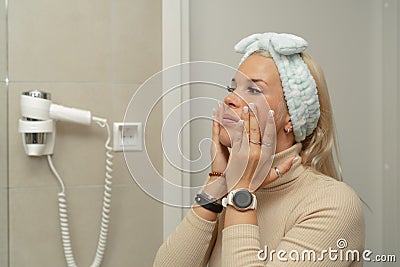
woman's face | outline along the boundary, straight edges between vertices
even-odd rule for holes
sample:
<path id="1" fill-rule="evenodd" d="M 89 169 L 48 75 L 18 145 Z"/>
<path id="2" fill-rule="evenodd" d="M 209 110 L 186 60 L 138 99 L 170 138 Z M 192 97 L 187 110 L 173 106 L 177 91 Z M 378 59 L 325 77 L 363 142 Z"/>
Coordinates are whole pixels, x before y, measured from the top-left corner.
<path id="1" fill-rule="evenodd" d="M 277 132 L 284 126 L 284 121 L 277 121 L 277 113 L 281 112 L 279 103 L 283 100 L 283 91 L 278 71 L 272 58 L 267 58 L 256 54 L 252 54 L 240 66 L 237 72 L 231 82 L 229 90 L 230 94 L 224 98 L 224 104 L 226 105 L 225 114 L 236 115 L 240 117 L 243 111 L 243 107 L 248 106 L 250 102 L 255 104 L 257 111 L 261 134 L 262 134 L 266 124 L 266 115 L 269 109 L 273 109 L 275 112 L 274 118 Z M 231 142 L 227 130 L 221 126 L 220 137 L 220 141 L 224 146 L 231 147 Z M 222 119 L 222 126 L 230 121 Z M 229 129 L 228 125 L 225 126 Z"/>

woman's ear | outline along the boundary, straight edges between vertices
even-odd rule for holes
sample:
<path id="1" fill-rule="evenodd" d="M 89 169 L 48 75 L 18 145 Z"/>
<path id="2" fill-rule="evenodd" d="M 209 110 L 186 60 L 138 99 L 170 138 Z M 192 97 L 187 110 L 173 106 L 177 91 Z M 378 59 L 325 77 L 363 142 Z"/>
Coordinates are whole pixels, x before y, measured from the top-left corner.
<path id="1" fill-rule="evenodd" d="M 293 127 L 292 124 L 291 120 L 289 115 L 287 115 L 285 119 L 286 122 L 283 129 L 284 129 L 286 135 L 287 135 L 291 132 L 292 132 Z"/>

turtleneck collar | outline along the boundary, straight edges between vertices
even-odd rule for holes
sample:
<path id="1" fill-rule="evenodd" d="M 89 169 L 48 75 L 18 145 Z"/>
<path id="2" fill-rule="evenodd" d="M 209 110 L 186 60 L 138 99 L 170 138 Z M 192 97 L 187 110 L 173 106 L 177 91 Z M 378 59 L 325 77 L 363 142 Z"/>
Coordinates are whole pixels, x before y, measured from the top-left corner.
<path id="1" fill-rule="evenodd" d="M 276 154 L 273 161 L 272 168 L 280 165 L 286 160 L 291 157 L 297 156 L 298 160 L 291 166 L 290 170 L 286 172 L 283 176 L 277 179 L 271 183 L 262 188 L 261 190 L 274 191 L 280 189 L 285 185 L 296 179 L 305 169 L 302 164 L 302 160 L 299 154 L 302 148 L 302 143 L 297 143 L 289 148 Z"/>

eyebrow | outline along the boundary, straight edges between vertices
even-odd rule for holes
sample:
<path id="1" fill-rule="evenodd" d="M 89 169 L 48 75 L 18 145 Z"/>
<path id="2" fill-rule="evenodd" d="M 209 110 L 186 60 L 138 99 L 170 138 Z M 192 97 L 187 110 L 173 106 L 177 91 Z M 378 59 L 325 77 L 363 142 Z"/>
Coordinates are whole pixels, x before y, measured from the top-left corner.
<path id="1" fill-rule="evenodd" d="M 247 81 L 250 81 L 254 83 L 261 82 L 265 84 L 269 87 L 269 85 L 265 80 L 261 79 L 247 79 Z M 232 82 L 236 82 L 235 78 L 232 78 L 231 82 L 232 80 Z"/>
<path id="2" fill-rule="evenodd" d="M 262 79 L 252 79 L 250 80 L 254 83 L 261 82 L 265 84 L 269 87 L 269 84 L 267 82 Z"/>

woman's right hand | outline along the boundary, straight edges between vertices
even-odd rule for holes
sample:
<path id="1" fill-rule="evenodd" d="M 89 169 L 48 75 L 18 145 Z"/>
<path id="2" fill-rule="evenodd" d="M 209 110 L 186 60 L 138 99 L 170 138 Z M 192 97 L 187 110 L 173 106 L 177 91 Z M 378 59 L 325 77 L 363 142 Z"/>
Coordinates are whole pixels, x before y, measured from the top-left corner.
<path id="1" fill-rule="evenodd" d="M 213 115 L 212 138 L 212 144 L 210 150 L 211 157 L 212 161 L 212 172 L 218 172 L 223 173 L 226 169 L 229 157 L 229 152 L 228 148 L 221 144 L 220 141 L 221 115 L 224 103 L 220 103 L 218 109 L 213 111 Z"/>
<path id="2" fill-rule="evenodd" d="M 214 110 L 213 113 L 212 138 L 212 143 L 210 149 L 211 161 L 212 159 L 211 170 L 213 172 L 224 173 L 229 159 L 229 149 L 220 143 L 221 115 L 224 108 L 224 104 L 220 102 L 218 109 Z M 204 190 L 211 195 L 219 199 L 226 195 L 227 191 L 226 185 L 226 181 L 224 176 L 212 176 L 207 180 L 206 185 Z"/>
<path id="3" fill-rule="evenodd" d="M 211 167 L 212 165 L 211 171 L 213 172 L 224 173 L 227 166 L 228 161 L 229 157 L 229 151 L 227 147 L 223 146 L 220 142 L 220 126 L 222 110 L 224 108 L 223 103 L 220 103 L 218 110 L 214 110 L 213 115 L 212 138 L 212 143 L 210 149 L 211 158 L 212 162 Z M 224 175 L 220 176 L 210 176 L 207 180 L 202 190 L 217 199 L 222 199 L 227 193 L 227 187 L 226 180 Z M 215 221 L 217 217 L 217 213 L 208 210 L 199 206 L 195 206 L 194 209 L 197 215 L 206 220 L 211 221 Z"/>

